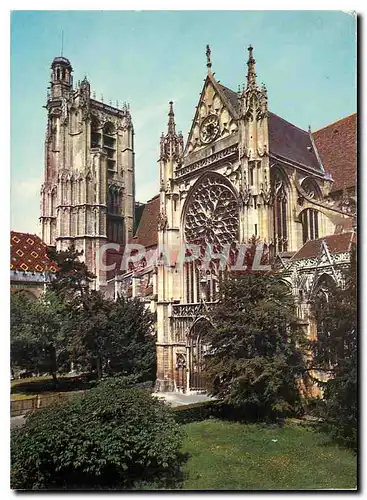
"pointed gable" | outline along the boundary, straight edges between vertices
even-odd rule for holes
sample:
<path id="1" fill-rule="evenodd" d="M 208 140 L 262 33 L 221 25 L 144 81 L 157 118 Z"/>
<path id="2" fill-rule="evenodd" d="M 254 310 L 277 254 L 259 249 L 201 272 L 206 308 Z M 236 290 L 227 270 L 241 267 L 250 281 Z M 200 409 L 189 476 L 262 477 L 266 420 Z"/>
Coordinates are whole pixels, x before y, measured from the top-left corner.
<path id="1" fill-rule="evenodd" d="M 205 81 L 196 110 L 195 116 L 193 122 L 186 145 L 185 155 L 203 148 L 207 146 L 209 142 L 222 139 L 236 133 L 237 131 L 237 94 L 217 82 L 210 72 Z M 206 141 L 203 131 L 206 124 L 212 120 L 213 137 L 212 141 Z"/>

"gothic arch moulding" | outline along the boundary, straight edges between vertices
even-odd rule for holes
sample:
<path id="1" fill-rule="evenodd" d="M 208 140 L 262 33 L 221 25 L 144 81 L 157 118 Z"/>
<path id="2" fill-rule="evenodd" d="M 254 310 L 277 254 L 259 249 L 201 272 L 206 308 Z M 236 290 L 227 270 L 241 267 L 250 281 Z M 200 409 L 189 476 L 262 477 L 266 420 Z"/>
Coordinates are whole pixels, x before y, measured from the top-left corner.
<path id="1" fill-rule="evenodd" d="M 185 242 L 192 244 L 200 245 L 205 247 L 207 244 L 216 245 L 231 244 L 238 241 L 239 223 L 238 197 L 231 183 L 224 176 L 214 172 L 207 172 L 200 177 L 192 187 L 183 209 L 182 224 Z"/>
<path id="2" fill-rule="evenodd" d="M 315 179 L 310 176 L 308 176 L 301 182 L 301 186 L 306 193 L 307 193 L 309 197 L 314 199 L 316 200 L 320 200 L 322 199 L 322 195 L 320 187 Z"/>
<path id="3" fill-rule="evenodd" d="M 284 168 L 279 165 L 275 163 L 275 164 L 271 165 L 270 169 L 270 173 L 271 185 L 273 186 L 274 190 L 274 195 L 282 187 L 285 191 L 289 190 L 291 185 L 289 177 L 285 171 Z"/>
<path id="4" fill-rule="evenodd" d="M 283 168 L 275 164 L 271 166 L 270 174 L 272 190 L 273 192 L 274 205 L 273 218 L 275 251 L 279 252 L 288 251 L 289 226 L 290 216 L 289 203 L 290 181 Z"/>
<path id="5" fill-rule="evenodd" d="M 324 273 L 319 276 L 317 280 L 314 284 L 313 291 L 312 295 L 315 296 L 325 295 L 326 299 L 327 298 L 330 292 L 335 288 L 336 288 L 337 284 L 334 279 L 331 275 L 327 273 Z"/>

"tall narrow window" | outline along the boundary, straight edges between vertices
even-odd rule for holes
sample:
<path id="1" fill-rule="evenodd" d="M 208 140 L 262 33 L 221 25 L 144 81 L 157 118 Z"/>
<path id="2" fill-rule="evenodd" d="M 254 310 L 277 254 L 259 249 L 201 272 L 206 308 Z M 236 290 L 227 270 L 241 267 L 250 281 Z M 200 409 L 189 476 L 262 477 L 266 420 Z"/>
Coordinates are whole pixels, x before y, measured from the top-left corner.
<path id="1" fill-rule="evenodd" d="M 274 224 L 274 241 L 277 252 L 287 251 L 288 245 L 288 233 L 287 224 L 288 220 L 287 213 L 288 209 L 287 196 L 287 192 L 285 176 L 279 169 L 274 169 L 273 176 L 274 206 L 274 216 L 273 220 Z"/>
<path id="2" fill-rule="evenodd" d="M 91 148 L 100 148 L 101 146 L 101 126 L 99 120 L 94 116 L 92 116 L 91 125 Z"/>
<path id="3" fill-rule="evenodd" d="M 114 126 L 111 122 L 107 122 L 103 129 L 103 147 L 107 154 L 107 161 L 108 169 L 115 171 L 116 169 L 116 134 Z"/>
<path id="4" fill-rule="evenodd" d="M 300 217 L 302 225 L 303 243 L 307 241 L 319 238 L 319 228 L 318 211 L 314 209 L 307 209 L 302 212 Z"/>

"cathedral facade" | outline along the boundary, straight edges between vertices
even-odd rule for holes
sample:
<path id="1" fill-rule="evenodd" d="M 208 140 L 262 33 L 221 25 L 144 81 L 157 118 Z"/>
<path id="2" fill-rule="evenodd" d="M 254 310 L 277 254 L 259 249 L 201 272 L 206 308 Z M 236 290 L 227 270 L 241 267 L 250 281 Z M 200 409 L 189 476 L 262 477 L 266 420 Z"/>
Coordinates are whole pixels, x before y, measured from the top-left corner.
<path id="1" fill-rule="evenodd" d="M 64 57 L 56 57 L 51 66 L 51 80 L 46 104 L 47 116 L 47 127 L 45 145 L 45 165 L 44 180 L 41 190 L 41 238 L 48 246 L 55 246 L 58 251 L 66 249 L 72 245 L 78 250 L 83 252 L 83 258 L 91 271 L 96 275 L 96 287 L 102 289 L 106 287 L 107 277 L 106 265 L 102 266 L 99 254 L 101 247 L 107 243 L 112 242 L 123 246 L 132 235 L 134 220 L 135 186 L 134 173 L 134 132 L 129 107 L 125 104 L 121 107 L 109 105 L 97 100 L 91 94 L 90 84 L 86 78 L 74 86 L 72 75 L 73 70 L 69 60 Z M 110 264 L 106 260 L 102 264 Z M 110 258 L 107 252 L 106 259 Z"/>
<path id="2" fill-rule="evenodd" d="M 314 132 L 303 130 L 269 111 L 268 94 L 265 85 L 258 83 L 252 46 L 248 48 L 247 72 L 242 88 L 235 92 L 217 81 L 212 71 L 211 52 L 207 46 L 207 73 L 187 141 L 176 130 L 173 102 L 169 103 L 167 132 L 161 135 L 159 161 L 159 193 L 139 209 L 141 218 L 133 236 L 135 199 L 133 125 L 128 107 L 113 107 L 91 97 L 90 85 L 86 78 L 74 87 L 72 81 L 72 66 L 66 58 L 56 57 L 52 64 L 51 87 L 46 106 L 48 117 L 45 150 L 46 154 L 44 183 L 41 190 L 41 213 L 42 241 L 60 250 L 74 244 L 83 254 L 88 267 L 96 276 L 96 287 L 113 296 L 140 297 L 156 316 L 157 374 L 156 391 L 204 391 L 205 387 L 201 373 L 207 348 L 202 341 L 202 335 L 211 326 L 210 311 L 217 299 L 221 282 L 227 272 L 214 257 L 207 266 L 204 254 L 208 248 L 218 256 L 226 248 L 237 248 L 254 240 L 272 250 L 274 268 L 280 272 L 294 294 L 300 320 L 309 336 L 315 335 L 309 304 L 314 294 L 324 292 L 330 279 L 342 285 L 343 270 L 348 266 L 351 248 L 355 241 L 356 195 L 356 114 Z M 145 255 L 121 275 L 108 276 L 98 257 L 99 248 L 110 242 L 119 244 L 122 252 L 126 243 L 145 249 Z"/>
<path id="3" fill-rule="evenodd" d="M 322 241 L 325 236 L 352 230 L 353 222 L 351 205 L 356 202 L 350 192 L 332 196 L 333 177 L 325 168 L 311 130 L 304 131 L 269 111 L 267 88 L 257 82 L 253 49 L 250 45 L 245 86 L 237 93 L 219 83 L 212 73 L 210 48 L 207 47 L 207 74 L 186 144 L 181 135 L 176 133 L 173 104 L 170 103 L 168 131 L 160 140 L 160 179 L 159 212 L 157 219 L 156 307 L 157 319 L 157 376 L 156 389 L 162 391 L 205 391 L 201 370 L 207 347 L 201 343 L 202 332 L 212 327 L 208 319 L 208 312 L 216 300 L 222 276 L 222 270 L 217 265 L 203 266 L 203 254 L 181 261 L 170 258 L 168 266 L 165 253 L 168 248 L 171 256 L 182 254 L 182 248 L 192 245 L 215 248 L 220 252 L 225 246 L 245 244 L 254 238 L 272 248 L 283 269 L 292 266 L 287 275 L 299 307 L 300 318 L 304 318 L 308 334 L 312 325 L 308 320 L 308 292 L 301 296 L 299 281 L 305 286 L 310 281 L 301 270 L 303 259 L 299 256 L 297 264 L 291 259 L 310 241 Z M 318 267 L 318 250 L 314 256 L 313 266 Z M 343 196 L 349 200 L 349 209 L 345 209 Z M 338 262 L 345 263 L 345 252 Z"/>

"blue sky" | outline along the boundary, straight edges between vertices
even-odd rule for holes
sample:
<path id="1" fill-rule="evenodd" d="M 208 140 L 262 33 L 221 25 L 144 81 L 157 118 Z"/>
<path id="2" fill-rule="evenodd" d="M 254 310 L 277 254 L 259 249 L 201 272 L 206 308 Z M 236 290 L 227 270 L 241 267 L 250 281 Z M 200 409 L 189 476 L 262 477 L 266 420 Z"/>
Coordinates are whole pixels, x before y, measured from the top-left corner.
<path id="1" fill-rule="evenodd" d="M 270 110 L 302 128 L 315 130 L 356 111 L 356 20 L 350 14 L 334 11 L 65 11 L 16 11 L 11 15 L 11 228 L 18 231 L 39 232 L 39 193 L 44 167 L 44 141 L 46 126 L 46 91 L 50 75 L 50 63 L 61 52 L 61 32 L 64 31 L 64 56 L 69 58 L 74 69 L 74 82 L 87 76 L 98 99 L 103 94 L 104 102 L 129 101 L 135 130 L 136 200 L 146 201 L 158 192 L 158 168 L 159 136 L 167 127 L 168 101 L 174 100 L 177 128 L 187 137 L 206 73 L 205 45 L 209 42 L 212 52 L 212 69 L 220 82 L 234 90 L 245 81 L 247 46 L 252 43 L 257 64 L 258 81 L 267 84 Z"/>

